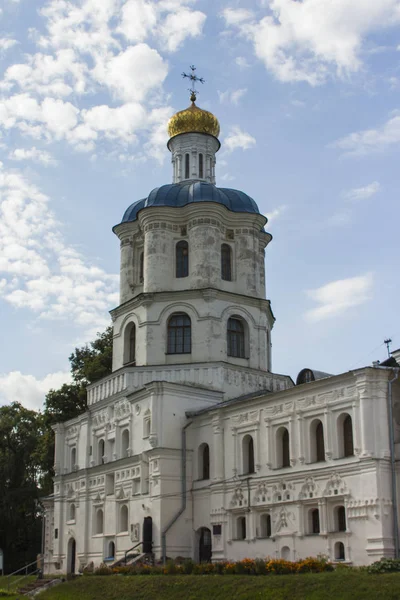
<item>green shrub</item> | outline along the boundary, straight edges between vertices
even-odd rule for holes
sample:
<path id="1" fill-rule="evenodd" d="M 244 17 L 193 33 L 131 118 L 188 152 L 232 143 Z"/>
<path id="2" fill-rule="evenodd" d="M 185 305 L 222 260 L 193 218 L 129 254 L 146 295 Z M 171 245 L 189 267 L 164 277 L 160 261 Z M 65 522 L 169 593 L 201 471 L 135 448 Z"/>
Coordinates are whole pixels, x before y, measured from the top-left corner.
<path id="1" fill-rule="evenodd" d="M 383 558 L 379 561 L 375 562 L 367 568 L 368 573 L 373 574 L 385 573 L 392 572 L 400 572 L 400 559 Z"/>
<path id="2" fill-rule="evenodd" d="M 15 596 L 15 592 L 9 591 L 4 589 L 0 589 L 0 596 L 1 598 L 6 597 L 11 597 Z"/>
<path id="3" fill-rule="evenodd" d="M 186 574 L 192 574 L 195 564 L 192 559 L 185 559 L 182 564 L 183 573 Z"/>
<path id="4" fill-rule="evenodd" d="M 112 575 L 113 573 L 113 569 L 109 567 L 104 563 L 101 563 L 94 571 L 94 575 L 103 576 L 108 575 Z"/>

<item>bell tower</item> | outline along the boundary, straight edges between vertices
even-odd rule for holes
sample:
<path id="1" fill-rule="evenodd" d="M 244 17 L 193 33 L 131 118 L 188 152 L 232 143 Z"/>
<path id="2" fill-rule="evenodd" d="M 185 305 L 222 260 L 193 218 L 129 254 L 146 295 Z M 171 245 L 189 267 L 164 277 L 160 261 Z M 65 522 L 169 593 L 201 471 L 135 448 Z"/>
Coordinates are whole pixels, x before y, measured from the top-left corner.
<path id="1" fill-rule="evenodd" d="M 260 389 L 277 389 L 279 377 L 271 374 L 271 332 L 274 321 L 269 300 L 266 299 L 264 253 L 272 237 L 264 229 L 267 219 L 261 214 L 255 201 L 243 191 L 215 186 L 215 156 L 220 147 L 218 119 L 210 112 L 196 106 L 196 91 L 191 89 L 191 106 L 172 116 L 168 124 L 169 139 L 168 146 L 172 156 L 173 182 L 154 189 L 145 198 L 134 203 L 126 210 L 121 222 L 112 229 L 121 241 L 121 272 L 120 305 L 111 312 L 114 324 L 113 370 L 125 369 L 129 376 L 142 381 L 145 373 L 152 378 L 189 383 L 223 391 L 226 398 Z"/>

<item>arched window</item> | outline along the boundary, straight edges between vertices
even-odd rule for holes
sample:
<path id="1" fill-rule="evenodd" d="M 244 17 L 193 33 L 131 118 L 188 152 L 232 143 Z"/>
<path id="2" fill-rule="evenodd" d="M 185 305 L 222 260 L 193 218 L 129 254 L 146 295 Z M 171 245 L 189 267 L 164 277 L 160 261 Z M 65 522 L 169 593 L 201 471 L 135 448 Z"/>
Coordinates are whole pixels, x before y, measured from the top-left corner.
<path id="1" fill-rule="evenodd" d="M 253 439 L 251 435 L 245 435 L 242 442 L 243 473 L 254 473 L 255 469 L 254 452 L 254 444 Z"/>
<path id="2" fill-rule="evenodd" d="M 201 152 L 199 155 L 199 178 L 204 178 L 204 172 L 203 159 L 203 155 Z"/>
<path id="3" fill-rule="evenodd" d="M 237 539 L 242 540 L 246 539 L 246 518 L 243 516 L 237 518 Z"/>
<path id="4" fill-rule="evenodd" d="M 269 513 L 267 514 L 262 514 L 260 518 L 260 522 L 261 536 L 262 538 L 266 538 L 271 537 L 271 517 Z"/>
<path id="5" fill-rule="evenodd" d="M 335 531 L 346 531 L 346 517 L 345 508 L 343 505 L 335 508 L 334 517 L 335 515 Z"/>
<path id="6" fill-rule="evenodd" d="M 320 462 L 325 461 L 325 456 L 324 433 L 323 426 L 322 422 L 318 418 L 311 423 L 310 432 L 310 462 Z"/>
<path id="7" fill-rule="evenodd" d="M 75 468 L 76 464 L 76 447 L 73 447 L 71 450 L 71 470 L 73 470 Z"/>
<path id="8" fill-rule="evenodd" d="M 290 467 L 290 458 L 289 439 L 289 435 L 288 431 L 285 427 L 281 427 L 277 430 L 276 439 L 276 467 L 279 468 Z"/>
<path id="9" fill-rule="evenodd" d="M 128 531 L 128 508 L 125 504 L 121 506 L 120 511 L 119 532 L 124 532 Z"/>
<path id="10" fill-rule="evenodd" d="M 189 273 L 189 249 L 187 241 L 181 240 L 176 245 L 176 277 L 179 278 L 187 277 Z"/>
<path id="11" fill-rule="evenodd" d="M 103 534 L 104 524 L 104 518 L 103 511 L 102 509 L 98 509 L 96 515 L 96 534 Z"/>
<path id="12" fill-rule="evenodd" d="M 313 534 L 319 534 L 320 532 L 320 526 L 319 509 L 316 508 L 309 511 L 309 521 L 310 533 Z"/>
<path id="13" fill-rule="evenodd" d="M 110 541 L 108 545 L 108 558 L 114 558 L 115 556 L 115 543 L 112 541 Z"/>
<path id="14" fill-rule="evenodd" d="M 341 542 L 336 542 L 334 548 L 335 560 L 345 560 L 345 551 L 344 544 Z"/>
<path id="15" fill-rule="evenodd" d="M 124 458 L 128 456 L 129 445 L 130 441 L 129 431 L 126 429 L 122 432 L 121 439 L 121 457 Z"/>
<path id="16" fill-rule="evenodd" d="M 245 358 L 245 337 L 244 326 L 243 321 L 237 318 L 229 318 L 228 322 L 227 333 L 228 356 L 236 357 L 241 358 Z"/>
<path id="17" fill-rule="evenodd" d="M 136 325 L 132 322 L 125 327 L 124 336 L 124 364 L 135 363 L 136 357 Z"/>
<path id="18" fill-rule="evenodd" d="M 325 461 L 324 435 L 323 426 L 321 421 L 319 421 L 318 425 L 317 425 L 315 434 L 316 436 L 316 462 Z"/>
<path id="19" fill-rule="evenodd" d="M 352 420 L 350 415 L 347 415 L 343 421 L 343 443 L 344 457 L 349 457 L 354 455 L 353 433 Z"/>
<path id="20" fill-rule="evenodd" d="M 185 179 L 189 179 L 190 175 L 190 157 L 188 153 L 186 154 L 185 155 Z"/>
<path id="21" fill-rule="evenodd" d="M 98 464 L 104 464 L 105 445 L 105 443 L 103 439 L 101 439 L 98 444 Z"/>
<path id="22" fill-rule="evenodd" d="M 210 477 L 210 458 L 209 445 L 205 443 L 199 447 L 199 479 L 208 480 Z"/>
<path id="23" fill-rule="evenodd" d="M 130 330 L 129 341 L 129 362 L 135 362 L 136 354 L 136 328 L 134 324 L 132 324 L 132 326 Z"/>
<path id="24" fill-rule="evenodd" d="M 76 518 L 76 508 L 75 504 L 72 503 L 69 508 L 69 520 L 75 520 Z"/>
<path id="25" fill-rule="evenodd" d="M 167 352 L 170 354 L 176 354 L 191 353 L 191 321 L 188 315 L 179 313 L 171 316 L 168 322 L 168 339 Z"/>
<path id="26" fill-rule="evenodd" d="M 231 281 L 232 279 L 232 253 L 230 245 L 226 244 L 221 244 L 221 276 L 222 280 Z"/>
<path id="27" fill-rule="evenodd" d="M 139 262 L 139 282 L 142 283 L 143 283 L 144 279 L 144 252 L 142 252 L 140 253 Z"/>

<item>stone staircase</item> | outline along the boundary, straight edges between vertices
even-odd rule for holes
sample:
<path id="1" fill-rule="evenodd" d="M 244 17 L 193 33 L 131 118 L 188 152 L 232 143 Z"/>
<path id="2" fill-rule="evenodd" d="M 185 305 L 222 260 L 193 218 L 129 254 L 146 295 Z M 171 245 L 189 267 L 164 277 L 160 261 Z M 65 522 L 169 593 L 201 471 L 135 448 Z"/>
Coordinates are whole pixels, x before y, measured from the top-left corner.
<path id="1" fill-rule="evenodd" d="M 60 580 L 53 581 L 48 579 L 38 579 L 35 581 L 31 582 L 20 588 L 18 588 L 17 593 L 26 596 L 34 596 L 44 589 L 44 588 L 52 586 L 55 583 L 60 583 Z"/>

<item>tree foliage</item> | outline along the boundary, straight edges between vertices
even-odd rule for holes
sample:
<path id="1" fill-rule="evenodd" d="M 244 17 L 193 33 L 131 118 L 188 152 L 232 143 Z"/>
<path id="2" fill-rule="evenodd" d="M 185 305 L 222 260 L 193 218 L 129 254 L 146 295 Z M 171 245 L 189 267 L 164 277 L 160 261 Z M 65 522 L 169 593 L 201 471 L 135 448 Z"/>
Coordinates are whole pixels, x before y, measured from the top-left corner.
<path id="1" fill-rule="evenodd" d="M 35 560 L 41 544 L 41 511 L 40 498 L 52 492 L 52 484 L 54 456 L 54 433 L 51 425 L 74 418 L 87 410 L 86 386 L 111 373 L 112 367 L 112 327 L 108 327 L 105 332 L 99 333 L 94 341 L 76 349 L 69 357 L 73 382 L 64 384 L 57 390 L 50 390 L 45 399 L 43 412 L 37 412 L 26 409 L 17 400 L 11 405 L 0 407 L 0 546 L 4 552 L 6 569 L 9 572 Z"/>
<path id="2" fill-rule="evenodd" d="M 40 515 L 40 507 L 38 502 L 40 489 L 38 484 L 42 466 L 40 460 L 39 441 L 44 432 L 45 426 L 42 414 L 27 409 L 17 402 L 10 405 L 0 407 L 0 544 L 4 552 L 5 566 L 9 570 L 33 561 L 40 550 L 41 524 Z"/>

